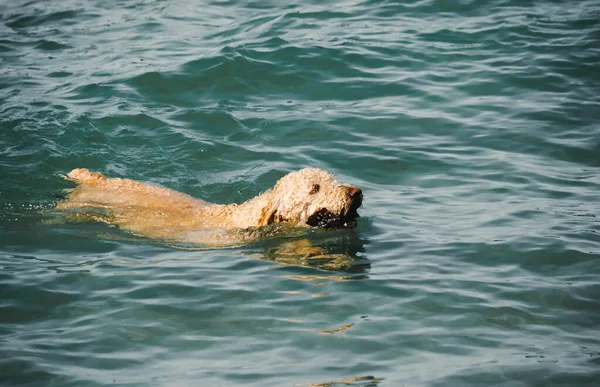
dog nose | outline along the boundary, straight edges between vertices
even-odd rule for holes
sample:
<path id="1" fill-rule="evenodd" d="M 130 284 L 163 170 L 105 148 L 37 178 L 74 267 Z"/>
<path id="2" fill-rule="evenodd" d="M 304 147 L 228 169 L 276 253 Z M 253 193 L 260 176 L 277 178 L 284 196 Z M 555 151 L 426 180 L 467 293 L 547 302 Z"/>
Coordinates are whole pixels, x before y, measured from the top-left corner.
<path id="1" fill-rule="evenodd" d="M 349 193 L 350 198 L 354 199 L 358 198 L 362 198 L 362 193 L 361 189 L 358 188 L 353 186 L 350 186 L 348 190 L 348 195 Z"/>

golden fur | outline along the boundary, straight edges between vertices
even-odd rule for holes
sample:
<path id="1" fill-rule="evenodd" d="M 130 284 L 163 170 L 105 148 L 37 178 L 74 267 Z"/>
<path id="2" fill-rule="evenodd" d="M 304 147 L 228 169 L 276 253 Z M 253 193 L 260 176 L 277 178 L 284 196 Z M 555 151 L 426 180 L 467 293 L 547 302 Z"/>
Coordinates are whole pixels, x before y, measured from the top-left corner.
<path id="1" fill-rule="evenodd" d="M 134 234 L 171 241 L 215 242 L 219 239 L 231 239 L 234 234 L 228 233 L 226 237 L 224 231 L 258 228 L 269 224 L 284 222 L 292 226 L 313 226 L 329 228 L 340 227 L 354 227 L 353 218 L 357 216 L 356 211 L 362 202 L 362 192 L 356 187 L 339 183 L 330 173 L 314 168 L 307 168 L 287 174 L 279 180 L 273 188 L 241 204 L 222 205 L 210 203 L 176 191 L 153 184 L 118 178 L 108 178 L 102 174 L 84 169 L 73 169 L 66 178 L 78 184 L 69 194 L 65 201 L 58 204 L 57 208 L 71 211 L 72 216 L 100 221 L 117 226 Z"/>

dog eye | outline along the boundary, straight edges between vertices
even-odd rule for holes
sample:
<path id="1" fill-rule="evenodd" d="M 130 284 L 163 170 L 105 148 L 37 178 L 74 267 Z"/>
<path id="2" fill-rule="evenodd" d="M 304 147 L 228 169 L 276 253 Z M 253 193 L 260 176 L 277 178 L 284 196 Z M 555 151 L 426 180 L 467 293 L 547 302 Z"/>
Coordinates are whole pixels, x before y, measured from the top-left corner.
<path id="1" fill-rule="evenodd" d="M 320 187 L 320 185 L 318 184 L 314 184 L 312 187 L 311 191 L 308 193 L 312 195 L 317 193 L 319 191 Z"/>

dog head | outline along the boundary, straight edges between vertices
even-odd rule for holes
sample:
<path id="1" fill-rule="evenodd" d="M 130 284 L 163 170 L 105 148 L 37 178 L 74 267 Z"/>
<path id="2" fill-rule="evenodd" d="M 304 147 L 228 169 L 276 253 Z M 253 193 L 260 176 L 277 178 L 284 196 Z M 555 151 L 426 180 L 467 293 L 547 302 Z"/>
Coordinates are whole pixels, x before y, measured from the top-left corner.
<path id="1" fill-rule="evenodd" d="M 362 192 L 359 188 L 349 185 L 339 183 L 331 174 L 317 168 L 306 168 L 301 170 L 289 173 L 278 181 L 272 190 L 265 193 L 270 199 L 267 206 L 263 208 L 261 218 L 259 222 L 259 226 L 281 222 L 287 222 L 297 225 L 305 225 L 324 228 L 351 228 L 356 226 L 355 218 L 358 216 L 357 209 L 361 206 L 363 198 Z"/>

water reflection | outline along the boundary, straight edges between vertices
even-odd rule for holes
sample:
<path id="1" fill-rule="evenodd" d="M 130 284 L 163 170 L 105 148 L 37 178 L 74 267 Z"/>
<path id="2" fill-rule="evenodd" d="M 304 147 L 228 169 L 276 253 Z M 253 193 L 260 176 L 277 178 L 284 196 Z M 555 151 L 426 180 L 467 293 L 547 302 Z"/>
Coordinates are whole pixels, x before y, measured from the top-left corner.
<path id="1" fill-rule="evenodd" d="M 344 230 L 342 231 L 325 231 L 313 232 L 305 238 L 285 241 L 264 246 L 259 253 L 260 258 L 272 261 L 282 265 L 291 265 L 316 268 L 322 270 L 356 274 L 363 273 L 370 268 L 370 262 L 360 254 L 365 252 L 364 245 L 368 242 L 360 238 L 356 232 Z M 303 280 L 318 280 L 322 279 L 343 280 L 364 278 L 367 276 L 338 276 L 334 277 L 321 275 L 310 276 L 302 275 L 289 275 L 288 278 Z"/>
<path id="2" fill-rule="evenodd" d="M 318 330 L 315 332 L 322 334 L 327 334 L 331 335 L 343 332 L 350 329 L 351 328 L 355 325 L 355 323 L 351 323 L 349 324 L 343 325 L 343 326 L 332 329 L 326 330 Z"/>
<path id="3" fill-rule="evenodd" d="M 57 213 L 52 211 L 46 211 L 42 219 L 42 223 L 56 230 L 98 239 L 137 243 L 150 243 L 180 250 L 201 251 L 220 249 L 240 249 L 241 254 L 274 262 L 280 265 L 309 267 L 339 274 L 285 275 L 286 278 L 305 281 L 321 281 L 326 280 L 341 281 L 368 278 L 364 273 L 370 268 L 370 263 L 364 255 L 367 239 L 360 238 L 358 229 L 327 230 L 292 227 L 284 223 L 264 227 L 257 229 L 235 230 L 236 236 L 217 244 L 201 244 L 188 241 L 183 238 L 176 240 L 151 239 L 140 235 L 135 235 L 90 218 L 90 213 L 86 211 Z M 82 228 L 82 222 L 87 225 Z"/>
<path id="4" fill-rule="evenodd" d="M 325 382 L 307 383 L 298 383 L 294 385 L 297 387 L 325 387 L 348 386 L 354 386 L 375 387 L 383 380 L 372 376 L 362 376 L 360 377 L 352 377 L 346 378 L 342 380 L 334 380 Z"/>

